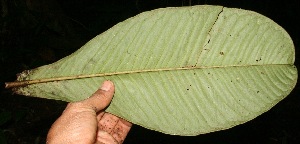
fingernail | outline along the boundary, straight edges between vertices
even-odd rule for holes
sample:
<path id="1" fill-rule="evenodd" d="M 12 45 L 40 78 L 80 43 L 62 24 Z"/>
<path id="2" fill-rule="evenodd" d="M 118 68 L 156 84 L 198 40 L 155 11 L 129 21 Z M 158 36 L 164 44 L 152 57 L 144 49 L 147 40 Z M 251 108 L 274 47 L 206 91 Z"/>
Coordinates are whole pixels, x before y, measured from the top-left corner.
<path id="1" fill-rule="evenodd" d="M 100 89 L 105 91 L 109 91 L 113 85 L 111 81 L 104 81 Z"/>
<path id="2" fill-rule="evenodd" d="M 101 136 L 105 135 L 106 134 L 108 133 L 102 130 L 100 130 L 99 132 L 98 130 L 98 135 Z"/>

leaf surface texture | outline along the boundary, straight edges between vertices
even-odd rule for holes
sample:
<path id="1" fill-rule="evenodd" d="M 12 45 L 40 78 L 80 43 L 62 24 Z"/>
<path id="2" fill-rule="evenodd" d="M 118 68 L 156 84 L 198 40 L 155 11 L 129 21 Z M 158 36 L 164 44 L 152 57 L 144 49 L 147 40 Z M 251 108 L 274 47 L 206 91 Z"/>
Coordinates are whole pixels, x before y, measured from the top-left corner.
<path id="1" fill-rule="evenodd" d="M 60 60 L 55 63 L 24 72 L 19 75 L 18 81 L 52 79 L 48 82 L 40 82 L 22 87 L 15 88 L 16 93 L 26 95 L 68 101 L 78 101 L 89 97 L 106 78 L 115 82 L 116 90 L 112 103 L 106 110 L 129 121 L 147 128 L 165 133 L 179 135 L 196 135 L 229 128 L 250 120 L 267 111 L 290 93 L 296 84 L 297 78 L 297 70 L 294 65 L 295 53 L 293 42 L 285 30 L 268 18 L 257 13 L 246 10 L 205 5 L 188 7 L 159 9 L 142 13 L 116 25 L 110 29 L 94 38 L 73 54 Z"/>

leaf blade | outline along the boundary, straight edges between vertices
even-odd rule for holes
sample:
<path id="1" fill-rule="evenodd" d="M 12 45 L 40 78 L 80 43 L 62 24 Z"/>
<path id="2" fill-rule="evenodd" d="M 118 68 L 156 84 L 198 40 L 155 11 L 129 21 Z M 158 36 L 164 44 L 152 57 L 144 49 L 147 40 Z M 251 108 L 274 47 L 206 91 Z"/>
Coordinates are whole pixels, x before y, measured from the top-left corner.
<path id="1" fill-rule="evenodd" d="M 297 80 L 297 69 L 293 66 L 295 52 L 291 39 L 283 29 L 271 20 L 254 12 L 225 8 L 218 6 L 196 6 L 192 7 L 160 9 L 144 13 L 119 24 L 93 39 L 73 54 L 53 64 L 41 67 L 19 76 L 18 81 L 70 77 L 72 79 L 34 84 L 24 87 L 16 88 L 17 93 L 68 101 L 76 101 L 84 99 L 92 94 L 104 79 L 109 79 L 115 82 L 116 88 L 114 99 L 106 111 L 124 118 L 136 124 L 155 130 L 170 134 L 187 135 L 195 135 L 228 128 L 249 121 L 269 109 L 290 93 Z"/>

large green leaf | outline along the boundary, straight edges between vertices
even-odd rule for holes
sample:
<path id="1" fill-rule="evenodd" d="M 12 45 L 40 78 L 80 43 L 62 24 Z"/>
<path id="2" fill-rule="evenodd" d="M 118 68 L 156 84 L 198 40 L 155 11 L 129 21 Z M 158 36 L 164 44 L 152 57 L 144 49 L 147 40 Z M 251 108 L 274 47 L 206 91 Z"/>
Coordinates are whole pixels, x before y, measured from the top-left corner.
<path id="1" fill-rule="evenodd" d="M 255 12 L 219 6 L 210 6 L 206 5 L 189 7 L 159 9 L 143 13 L 118 24 L 93 39 L 73 54 L 55 63 L 21 73 L 18 77 L 19 82 L 6 84 L 8 86 L 22 84 L 24 85 L 13 89 L 18 94 L 68 101 L 78 101 L 89 97 L 99 86 L 106 79 L 112 80 L 117 88 L 112 102 L 106 111 L 112 113 L 136 124 L 158 131 L 170 134 L 185 135 L 195 135 L 229 128 L 250 120 L 268 110 L 289 94 L 296 84 L 297 78 L 297 68 L 293 65 L 295 55 L 293 43 L 291 39 L 284 29 L 271 20 Z"/>

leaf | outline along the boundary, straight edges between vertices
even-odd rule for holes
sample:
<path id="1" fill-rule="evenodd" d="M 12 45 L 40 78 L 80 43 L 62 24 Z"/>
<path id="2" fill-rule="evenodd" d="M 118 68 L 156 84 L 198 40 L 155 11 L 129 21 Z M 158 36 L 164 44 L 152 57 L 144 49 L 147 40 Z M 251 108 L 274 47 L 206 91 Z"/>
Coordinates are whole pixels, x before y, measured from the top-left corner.
<path id="1" fill-rule="evenodd" d="M 158 9 L 140 14 L 116 25 L 93 39 L 73 54 L 58 61 L 58 62 L 20 73 L 16 83 L 7 83 L 7 87 L 20 84 L 25 86 L 13 88 L 16 93 L 31 96 L 68 101 L 78 101 L 89 97 L 106 78 L 115 82 L 116 91 L 112 102 L 106 111 L 116 115 L 141 126 L 168 134 L 183 135 L 196 135 L 226 129 L 250 120 L 267 111 L 290 93 L 297 81 L 297 70 L 294 64 L 295 54 L 293 42 L 285 30 L 268 18 L 252 11 L 216 6 L 205 5 L 188 7 Z"/>

